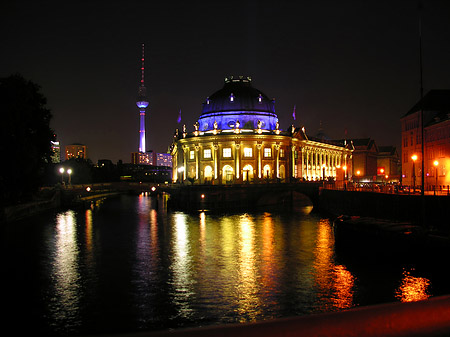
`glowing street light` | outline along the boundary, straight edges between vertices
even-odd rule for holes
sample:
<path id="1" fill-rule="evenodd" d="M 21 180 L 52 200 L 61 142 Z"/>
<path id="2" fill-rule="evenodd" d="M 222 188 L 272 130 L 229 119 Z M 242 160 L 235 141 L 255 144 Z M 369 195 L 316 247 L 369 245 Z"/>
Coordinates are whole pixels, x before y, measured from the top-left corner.
<path id="1" fill-rule="evenodd" d="M 435 179 L 436 181 L 434 191 L 434 195 L 436 195 L 436 191 L 438 178 L 438 172 L 437 170 L 439 163 L 436 159 L 433 163 L 433 164 L 435 167 L 435 174 L 436 178 Z"/>
<path id="2" fill-rule="evenodd" d="M 61 174 L 61 183 L 64 184 L 63 174 L 65 170 L 62 166 L 59 170 L 59 171 Z"/>
<path id="3" fill-rule="evenodd" d="M 71 178 L 72 170 L 70 167 L 67 171 L 69 177 L 68 184 L 71 185 Z"/>
<path id="4" fill-rule="evenodd" d="M 413 161 L 412 171 L 413 181 L 413 193 L 415 193 L 416 176 L 415 175 L 415 162 L 417 159 L 418 158 L 416 154 L 415 154 L 411 156 L 411 158 Z"/>

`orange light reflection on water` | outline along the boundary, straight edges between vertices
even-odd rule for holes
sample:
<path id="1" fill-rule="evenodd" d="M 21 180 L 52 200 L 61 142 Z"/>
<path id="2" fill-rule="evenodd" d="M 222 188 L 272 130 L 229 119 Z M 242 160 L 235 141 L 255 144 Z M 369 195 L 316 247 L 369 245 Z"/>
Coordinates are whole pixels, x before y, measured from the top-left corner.
<path id="1" fill-rule="evenodd" d="M 328 219 L 321 219 L 318 224 L 315 254 L 315 282 L 318 289 L 322 294 L 323 306 L 328 307 L 332 310 L 340 310 L 352 307 L 354 294 L 355 278 L 350 271 L 346 270 L 346 266 L 335 264 L 334 259 L 334 238 L 331 226 Z"/>
<path id="2" fill-rule="evenodd" d="M 403 270 L 403 276 L 400 287 L 396 291 L 396 298 L 403 302 L 407 302 L 418 301 L 427 299 L 431 296 L 430 291 L 430 280 L 426 278 L 422 277 L 416 277 L 412 276 L 410 271 Z"/>

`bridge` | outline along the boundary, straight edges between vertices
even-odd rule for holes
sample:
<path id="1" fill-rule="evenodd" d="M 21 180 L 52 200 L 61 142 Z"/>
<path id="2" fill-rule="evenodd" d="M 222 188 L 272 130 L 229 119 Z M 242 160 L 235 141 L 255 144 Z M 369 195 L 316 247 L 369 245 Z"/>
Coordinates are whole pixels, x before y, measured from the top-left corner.
<path id="1" fill-rule="evenodd" d="M 323 183 L 315 182 L 301 182 L 297 183 L 273 183 L 251 184 L 215 185 L 173 185 L 163 189 L 166 193 L 170 194 L 169 205 L 171 208 L 186 211 L 196 211 L 200 210 L 217 211 L 227 211 L 252 210 L 260 208 L 267 209 L 275 208 L 280 209 L 284 208 L 311 209 L 319 197 L 319 190 Z"/>
<path id="2" fill-rule="evenodd" d="M 164 193 L 169 195 L 168 206 L 173 209 L 188 211 L 206 210 L 211 211 L 236 211 L 241 210 L 246 211 L 252 209 L 262 208 L 266 209 L 271 207 L 282 208 L 312 209 L 318 202 L 319 192 L 323 182 L 270 183 L 221 185 L 167 184 L 128 182 L 116 182 L 114 183 L 90 184 L 69 186 L 63 189 L 63 203 L 69 204 L 79 202 L 86 202 L 105 197 L 113 194 L 133 192 L 139 193 L 144 192 L 157 195 Z"/>

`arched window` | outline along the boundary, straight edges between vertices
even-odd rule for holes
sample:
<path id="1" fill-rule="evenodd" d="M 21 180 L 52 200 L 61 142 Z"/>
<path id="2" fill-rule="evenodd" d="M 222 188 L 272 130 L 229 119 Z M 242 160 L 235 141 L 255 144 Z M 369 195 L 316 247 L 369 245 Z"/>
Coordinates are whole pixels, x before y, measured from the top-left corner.
<path id="1" fill-rule="evenodd" d="M 279 178 L 282 180 L 284 180 L 286 176 L 285 167 L 284 165 L 280 165 L 279 170 Z"/>
<path id="2" fill-rule="evenodd" d="M 205 183 L 210 182 L 212 181 L 213 177 L 213 171 L 212 167 L 208 165 L 204 169 L 204 177 Z"/>
<path id="3" fill-rule="evenodd" d="M 233 168 L 229 165 L 225 165 L 222 170 L 222 182 L 223 184 L 232 183 L 233 179 Z"/>

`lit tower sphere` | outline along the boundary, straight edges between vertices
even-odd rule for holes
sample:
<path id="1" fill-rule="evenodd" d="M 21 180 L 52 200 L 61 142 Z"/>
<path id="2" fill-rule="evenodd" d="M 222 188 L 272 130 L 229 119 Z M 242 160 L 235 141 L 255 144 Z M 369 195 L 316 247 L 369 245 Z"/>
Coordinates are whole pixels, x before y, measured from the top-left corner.
<path id="1" fill-rule="evenodd" d="M 146 96 L 146 89 L 144 83 L 144 44 L 142 44 L 141 73 L 141 81 L 140 86 L 138 92 L 138 99 L 136 103 L 140 111 L 140 118 L 139 141 L 139 152 L 144 153 L 146 152 L 145 131 L 145 117 L 146 111 L 144 110 L 148 107 L 149 103 Z"/>

